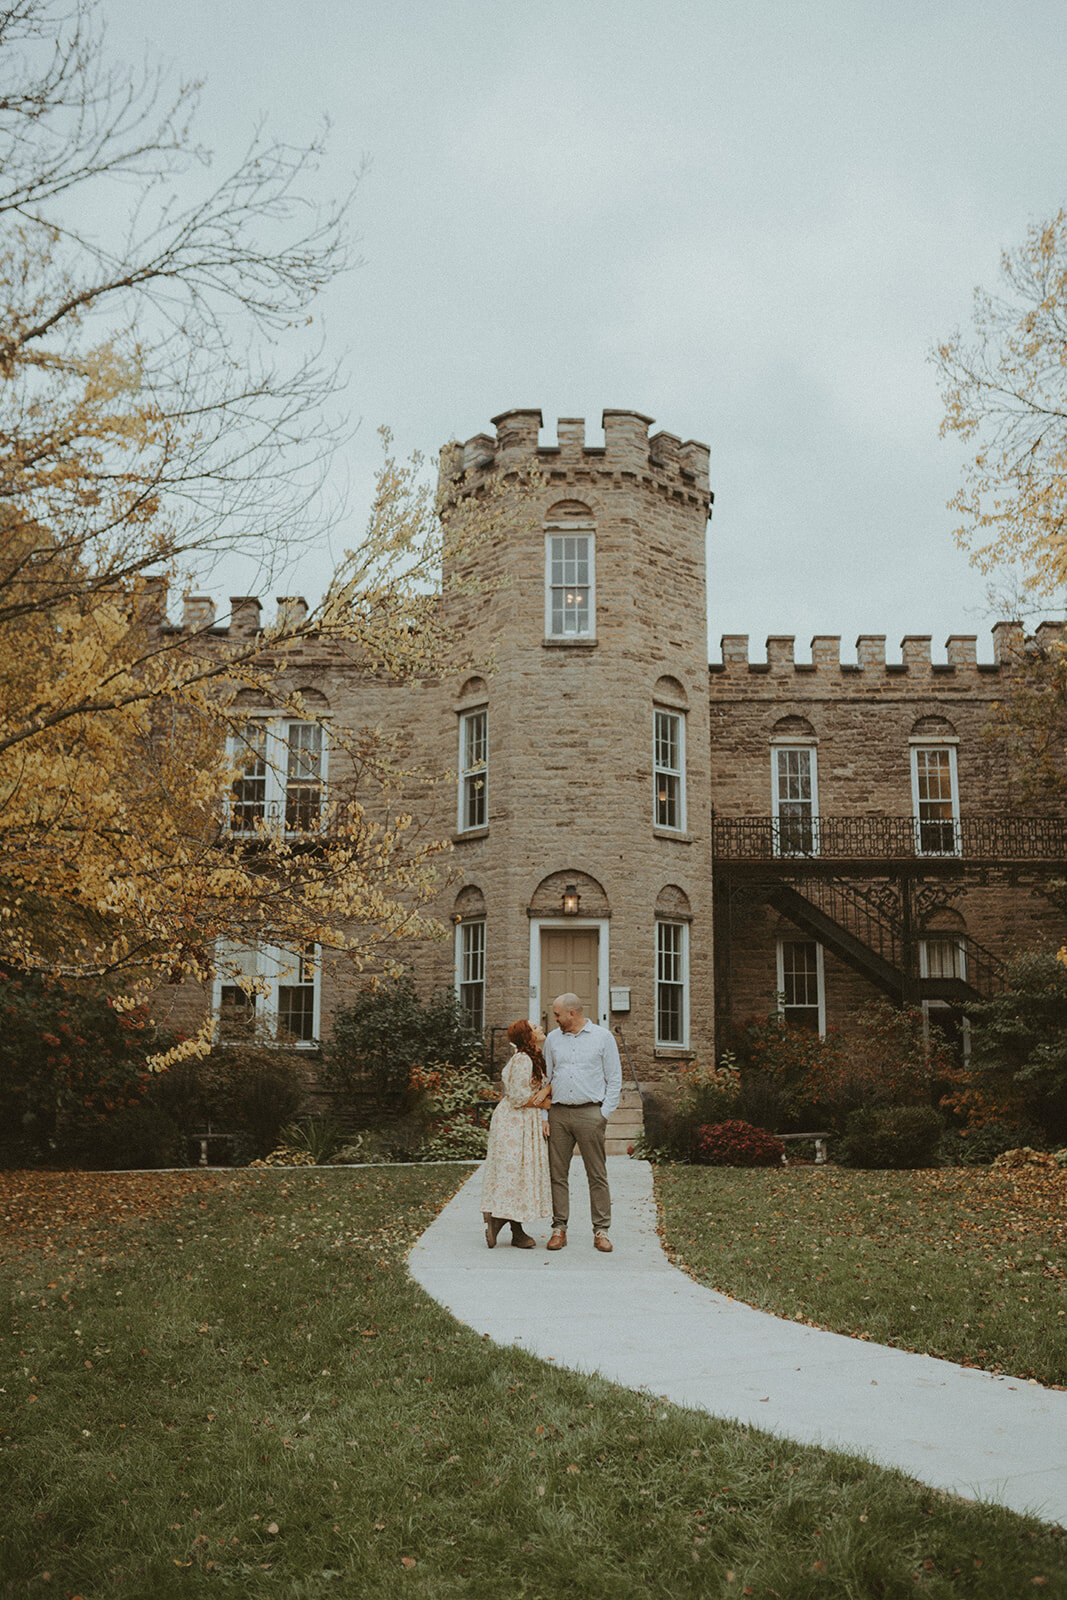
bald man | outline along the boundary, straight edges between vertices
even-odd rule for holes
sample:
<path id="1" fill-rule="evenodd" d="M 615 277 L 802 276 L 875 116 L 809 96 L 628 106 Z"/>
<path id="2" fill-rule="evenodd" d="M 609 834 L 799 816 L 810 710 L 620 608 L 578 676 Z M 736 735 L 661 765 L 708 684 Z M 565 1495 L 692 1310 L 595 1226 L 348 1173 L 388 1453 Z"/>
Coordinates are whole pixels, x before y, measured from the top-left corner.
<path id="1" fill-rule="evenodd" d="M 555 999 L 552 1009 L 557 1026 L 548 1035 L 543 1050 L 552 1097 L 549 1115 L 549 1158 L 553 1211 L 553 1232 L 547 1246 L 551 1252 L 566 1247 L 569 1215 L 569 1169 L 576 1144 L 580 1153 L 588 1180 L 595 1249 L 605 1253 L 613 1251 L 610 1239 L 611 1208 L 605 1156 L 605 1134 L 608 1119 L 620 1099 L 622 1081 L 620 1055 L 610 1031 L 587 1019 L 578 995 L 566 992 Z"/>

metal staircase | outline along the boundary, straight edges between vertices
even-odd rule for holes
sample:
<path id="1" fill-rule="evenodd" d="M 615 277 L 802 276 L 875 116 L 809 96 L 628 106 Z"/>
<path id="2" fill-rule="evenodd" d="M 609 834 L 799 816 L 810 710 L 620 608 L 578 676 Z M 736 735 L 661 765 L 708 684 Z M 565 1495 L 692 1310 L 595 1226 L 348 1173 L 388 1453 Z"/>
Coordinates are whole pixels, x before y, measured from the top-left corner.
<path id="1" fill-rule="evenodd" d="M 770 877 L 761 883 L 762 899 L 898 1003 L 915 1004 L 927 999 L 960 1006 L 998 991 L 1003 981 L 1003 962 L 969 935 L 959 934 L 958 973 L 933 977 L 920 975 L 919 936 L 911 902 L 911 884 L 904 879 L 897 888 L 888 885 L 876 891 L 834 876 L 805 876 L 801 881 Z"/>

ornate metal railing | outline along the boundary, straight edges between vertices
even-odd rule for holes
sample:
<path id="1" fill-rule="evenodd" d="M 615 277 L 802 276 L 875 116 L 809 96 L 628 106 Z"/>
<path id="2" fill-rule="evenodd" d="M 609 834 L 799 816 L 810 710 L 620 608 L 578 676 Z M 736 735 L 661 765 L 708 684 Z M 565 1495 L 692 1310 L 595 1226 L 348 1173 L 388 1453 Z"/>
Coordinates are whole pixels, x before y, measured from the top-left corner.
<path id="1" fill-rule="evenodd" d="M 1067 862 L 1067 818 L 1000 815 L 929 821 L 912 817 L 848 816 L 714 818 L 713 845 L 718 862 L 882 861 L 888 862 L 911 861 L 932 862 L 954 860 Z"/>
<path id="2" fill-rule="evenodd" d="M 919 984 L 912 992 L 921 997 L 955 1001 L 967 998 L 967 992 L 985 997 L 1001 990 L 1005 980 L 1005 967 L 1000 957 L 966 933 L 927 931 L 915 921 L 915 909 L 905 910 L 902 887 L 889 884 L 869 889 L 850 881 L 828 876 L 777 880 L 835 922 L 900 973 L 903 986 L 910 980 Z M 920 943 L 933 940 L 952 949 L 947 964 L 942 950 L 940 971 L 935 974 L 921 972 Z"/>

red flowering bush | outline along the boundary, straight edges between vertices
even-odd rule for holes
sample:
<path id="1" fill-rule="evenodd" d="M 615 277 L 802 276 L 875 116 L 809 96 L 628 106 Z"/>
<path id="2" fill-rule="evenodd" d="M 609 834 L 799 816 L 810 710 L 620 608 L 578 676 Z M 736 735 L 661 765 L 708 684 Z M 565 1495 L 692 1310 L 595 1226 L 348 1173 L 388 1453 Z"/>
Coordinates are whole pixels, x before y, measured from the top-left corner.
<path id="1" fill-rule="evenodd" d="M 706 1125 L 698 1130 L 696 1148 L 697 1159 L 700 1163 L 721 1166 L 768 1166 L 781 1164 L 785 1146 L 780 1139 L 760 1128 L 739 1120 L 731 1120 L 718 1124 Z"/>
<path id="2" fill-rule="evenodd" d="M 23 1132 L 38 1146 L 53 1142 L 60 1126 L 95 1125 L 140 1105 L 151 1079 L 144 1060 L 155 1046 L 155 1035 L 144 1007 L 123 1011 L 100 985 L 66 983 L 5 965 L 0 968 L 0 1118 L 7 1137 Z"/>

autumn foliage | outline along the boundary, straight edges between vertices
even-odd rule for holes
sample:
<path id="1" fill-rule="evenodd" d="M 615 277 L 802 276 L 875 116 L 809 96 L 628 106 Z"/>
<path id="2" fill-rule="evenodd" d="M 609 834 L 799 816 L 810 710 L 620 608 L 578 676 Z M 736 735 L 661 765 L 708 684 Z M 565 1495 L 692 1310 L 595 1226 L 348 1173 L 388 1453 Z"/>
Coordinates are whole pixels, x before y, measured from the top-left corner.
<path id="1" fill-rule="evenodd" d="M 720 1166 L 759 1167 L 780 1164 L 784 1153 L 784 1146 L 781 1140 L 764 1130 L 742 1121 L 734 1119 L 723 1123 L 705 1126 L 699 1130 L 696 1149 L 698 1161 L 702 1164 Z"/>
<path id="2" fill-rule="evenodd" d="M 320 599 L 306 610 L 286 604 L 263 630 L 175 628 L 165 606 L 167 592 L 185 593 L 224 554 L 243 554 L 269 583 L 305 540 L 329 530 L 322 475 L 344 432 L 335 409 L 338 375 L 301 336 L 319 291 L 346 267 L 345 200 L 322 209 L 308 202 L 309 180 L 322 151 L 259 135 L 233 171 L 205 178 L 205 153 L 191 129 L 196 90 L 180 87 L 168 103 L 155 76 L 129 73 L 107 55 L 91 1 L 27 0 L 0 13 L 0 482 L 0 959 L 63 980 L 119 979 L 142 996 L 161 981 L 245 980 L 229 950 L 331 951 L 354 967 L 395 965 L 401 941 L 441 932 L 429 909 L 450 827 L 417 821 L 410 795 L 444 776 L 409 772 L 391 732 L 331 725 L 330 790 L 312 816 L 234 829 L 228 796 L 264 718 L 328 726 L 326 713 L 303 698 L 291 662 L 307 645 L 332 650 L 363 671 L 411 684 L 457 663 L 456 640 L 444 608 L 444 576 L 516 511 L 524 486 L 502 475 L 477 495 L 439 497 L 418 457 L 398 462 L 385 435 L 383 460 L 365 529 L 333 529 L 348 547 Z M 285 747 L 272 758 L 282 784 L 297 755 Z M 207 1048 L 209 1029 L 178 1047 L 179 1056 Z"/>

